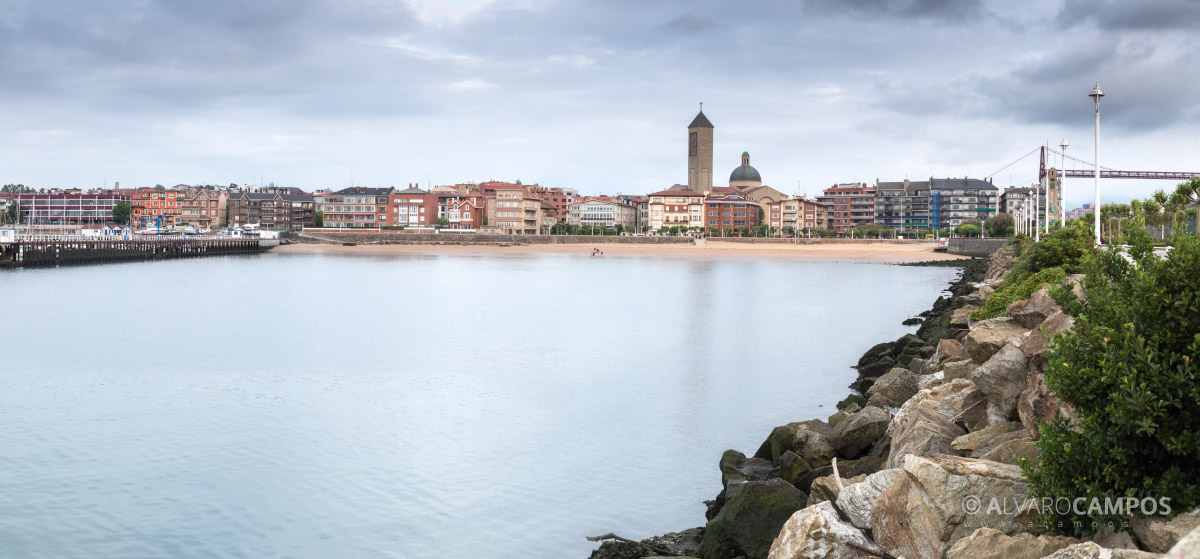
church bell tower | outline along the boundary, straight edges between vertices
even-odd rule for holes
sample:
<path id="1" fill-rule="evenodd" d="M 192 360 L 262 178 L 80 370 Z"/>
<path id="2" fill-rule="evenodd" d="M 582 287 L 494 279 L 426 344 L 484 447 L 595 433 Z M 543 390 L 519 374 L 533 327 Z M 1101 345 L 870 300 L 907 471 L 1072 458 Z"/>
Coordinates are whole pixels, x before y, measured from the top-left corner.
<path id="1" fill-rule="evenodd" d="M 713 142 L 714 126 L 703 113 L 701 103 L 701 110 L 688 127 L 688 187 L 692 190 L 707 195 L 712 192 L 713 178 Z"/>

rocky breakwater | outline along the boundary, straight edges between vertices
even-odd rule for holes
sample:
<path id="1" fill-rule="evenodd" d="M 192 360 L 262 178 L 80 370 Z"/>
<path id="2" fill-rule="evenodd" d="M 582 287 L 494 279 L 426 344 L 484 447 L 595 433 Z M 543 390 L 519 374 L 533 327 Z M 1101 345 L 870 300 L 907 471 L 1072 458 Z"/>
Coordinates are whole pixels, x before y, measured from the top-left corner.
<path id="1" fill-rule="evenodd" d="M 1017 506 L 1028 498 L 1029 485 L 1018 463 L 1038 464 L 1038 421 L 1073 413 L 1047 389 L 1044 376 L 1050 339 L 1073 327 L 1073 319 L 1060 310 L 1044 289 L 1007 307 L 1008 316 L 975 322 L 969 318 L 1013 267 L 1012 254 L 1005 249 L 994 254 L 986 267 L 967 268 L 952 290 L 953 297 L 939 300 L 926 315 L 917 334 L 871 348 L 860 361 L 856 392 L 838 404 L 838 412 L 826 420 L 812 419 L 776 427 L 752 457 L 730 449 L 721 457 L 722 491 L 709 505 L 706 526 L 688 532 L 691 545 L 667 553 L 711 559 L 799 559 L 871 557 L 917 559 L 1014 558 L 1028 559 L 1189 557 L 1200 558 L 1200 514 L 1183 515 L 1173 520 L 1136 521 L 1130 534 L 1102 530 L 1089 541 L 1043 534 L 1031 510 Z M 627 555 L 607 554 L 603 546 L 592 557 L 640 557 L 662 554 L 626 547 Z M 1078 286 L 1079 276 L 1065 280 Z"/>

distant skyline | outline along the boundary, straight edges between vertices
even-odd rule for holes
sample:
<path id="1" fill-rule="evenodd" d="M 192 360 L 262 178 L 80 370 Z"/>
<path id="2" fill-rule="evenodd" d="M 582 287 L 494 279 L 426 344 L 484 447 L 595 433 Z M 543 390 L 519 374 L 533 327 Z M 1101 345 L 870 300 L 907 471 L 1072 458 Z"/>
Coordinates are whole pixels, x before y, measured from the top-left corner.
<path id="1" fill-rule="evenodd" d="M 1101 103 L 1101 165 L 1124 170 L 1200 171 L 1200 75 L 1199 4 L 1183 0 L 1016 3 L 978 0 L 814 0 L 780 3 L 493 0 L 280 0 L 181 2 L 142 0 L 40 2 L 0 0 L 0 180 L 39 188 L 167 185 L 271 182 L 308 189 L 377 186 L 434 185 L 494 179 L 574 188 L 585 194 L 646 193 L 687 181 L 686 128 L 701 103 L 715 127 L 714 182 L 723 186 L 746 150 L 766 183 L 788 194 L 816 194 L 835 183 L 967 176 L 983 178 L 1039 145 L 1068 139 L 1070 155 L 1091 161 L 1094 144 L 1090 89 L 1097 80 L 1107 95 Z M 1105 201 L 1123 201 L 1174 187 L 1174 181 L 1104 181 Z M 1033 157 L 995 176 L 996 186 L 1027 185 L 1037 176 Z M 1092 181 L 1069 178 L 1065 189 L 1069 208 L 1092 201 Z"/>

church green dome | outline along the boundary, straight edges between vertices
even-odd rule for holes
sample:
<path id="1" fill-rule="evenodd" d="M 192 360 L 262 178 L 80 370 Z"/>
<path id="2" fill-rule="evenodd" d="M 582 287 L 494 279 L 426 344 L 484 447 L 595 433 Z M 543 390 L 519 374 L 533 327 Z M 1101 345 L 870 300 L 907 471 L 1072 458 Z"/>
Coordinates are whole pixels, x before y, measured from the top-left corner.
<path id="1" fill-rule="evenodd" d="M 758 171 L 753 167 L 749 165 L 749 155 L 747 151 L 742 154 L 742 165 L 734 169 L 730 176 L 730 182 L 741 181 L 753 181 L 761 183 L 762 179 Z"/>

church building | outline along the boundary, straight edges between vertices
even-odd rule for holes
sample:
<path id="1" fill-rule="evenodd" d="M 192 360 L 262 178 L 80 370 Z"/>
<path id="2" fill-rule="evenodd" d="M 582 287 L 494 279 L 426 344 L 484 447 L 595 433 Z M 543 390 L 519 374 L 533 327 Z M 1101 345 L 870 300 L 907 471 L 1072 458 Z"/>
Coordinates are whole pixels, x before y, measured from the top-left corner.
<path id="1" fill-rule="evenodd" d="M 688 126 L 688 178 L 687 189 L 707 196 L 737 194 L 761 203 L 777 202 L 788 197 L 774 188 L 763 185 L 761 177 L 757 169 L 750 165 L 750 157 L 748 152 L 743 152 L 740 165 L 734 169 L 730 176 L 728 187 L 713 187 L 713 158 L 714 126 L 706 116 L 702 109 Z M 674 188 L 685 188 L 682 184 Z"/>

